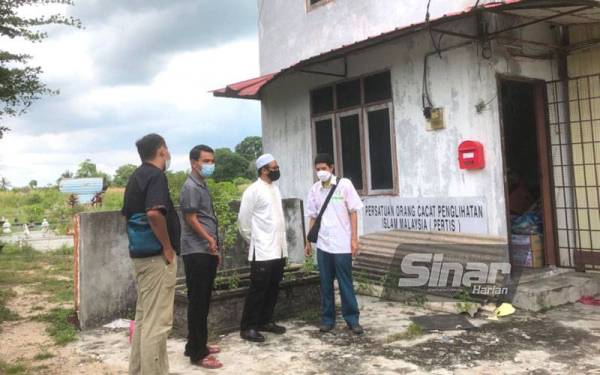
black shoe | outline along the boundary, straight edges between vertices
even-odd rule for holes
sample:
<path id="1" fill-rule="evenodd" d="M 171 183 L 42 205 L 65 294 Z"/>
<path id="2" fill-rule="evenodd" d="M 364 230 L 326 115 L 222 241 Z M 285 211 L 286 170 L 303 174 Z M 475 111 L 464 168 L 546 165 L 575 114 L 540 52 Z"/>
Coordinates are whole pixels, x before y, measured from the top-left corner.
<path id="1" fill-rule="evenodd" d="M 323 324 L 319 326 L 319 330 L 321 333 L 325 333 L 333 331 L 334 325 L 329 325 Z"/>
<path id="2" fill-rule="evenodd" d="M 271 322 L 260 326 L 257 329 L 258 331 L 269 332 L 277 334 L 283 334 L 286 332 L 286 328 L 284 327 Z"/>
<path id="3" fill-rule="evenodd" d="M 256 330 L 254 329 L 249 329 L 240 332 L 240 337 L 245 340 L 255 342 L 263 342 L 265 341 L 265 337 Z"/>
<path id="4" fill-rule="evenodd" d="M 363 328 L 359 325 L 361 324 L 355 324 L 357 325 L 349 326 L 348 327 L 354 334 L 358 335 L 362 335 L 364 332 Z"/>

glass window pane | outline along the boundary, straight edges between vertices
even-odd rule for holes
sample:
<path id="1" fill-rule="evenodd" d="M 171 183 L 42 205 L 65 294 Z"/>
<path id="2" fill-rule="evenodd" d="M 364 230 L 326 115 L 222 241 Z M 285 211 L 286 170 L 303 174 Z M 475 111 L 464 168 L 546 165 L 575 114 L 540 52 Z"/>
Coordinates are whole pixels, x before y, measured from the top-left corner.
<path id="1" fill-rule="evenodd" d="M 392 99 L 391 76 L 389 71 L 386 72 L 380 73 L 365 78 L 364 81 L 365 99 L 365 103 L 370 103 L 385 100 Z"/>
<path id="2" fill-rule="evenodd" d="M 341 83 L 336 86 L 337 104 L 337 108 L 340 109 L 356 106 L 360 105 L 361 101 L 360 92 L 360 80 L 350 81 Z"/>
<path id="3" fill-rule="evenodd" d="M 315 90 L 311 92 L 311 97 L 312 111 L 313 115 L 320 114 L 333 111 L 333 87 L 326 87 L 324 88 Z"/>
<path id="4" fill-rule="evenodd" d="M 343 167 L 342 176 L 350 179 L 357 190 L 362 190 L 363 186 L 362 181 L 362 166 L 360 140 L 360 125 L 359 114 L 342 117 L 340 119 L 340 123 L 342 154 L 342 159 Z"/>
<path id="5" fill-rule="evenodd" d="M 368 113 L 369 147 L 370 161 L 371 185 L 373 190 L 393 189 L 392 155 L 391 148 L 390 122 L 389 109 L 385 109 L 374 111 Z"/>
<path id="6" fill-rule="evenodd" d="M 316 146 L 316 150 L 317 154 L 322 153 L 326 153 L 333 157 L 334 157 L 333 129 L 332 119 L 324 119 L 326 120 L 315 121 Z"/>

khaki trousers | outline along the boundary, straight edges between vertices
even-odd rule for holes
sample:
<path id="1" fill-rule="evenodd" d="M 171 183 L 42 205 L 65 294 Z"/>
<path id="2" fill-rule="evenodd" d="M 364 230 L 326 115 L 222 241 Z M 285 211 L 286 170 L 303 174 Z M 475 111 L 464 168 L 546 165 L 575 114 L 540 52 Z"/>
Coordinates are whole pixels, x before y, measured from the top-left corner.
<path id="1" fill-rule="evenodd" d="M 134 276 L 137 283 L 137 299 L 135 321 L 135 331 L 132 344 L 129 367 L 129 375 L 167 375 L 169 371 L 167 352 L 167 337 L 172 327 L 175 286 L 176 282 L 177 264 L 176 260 L 168 266 L 162 256 L 156 256 L 147 258 L 132 258 Z"/>

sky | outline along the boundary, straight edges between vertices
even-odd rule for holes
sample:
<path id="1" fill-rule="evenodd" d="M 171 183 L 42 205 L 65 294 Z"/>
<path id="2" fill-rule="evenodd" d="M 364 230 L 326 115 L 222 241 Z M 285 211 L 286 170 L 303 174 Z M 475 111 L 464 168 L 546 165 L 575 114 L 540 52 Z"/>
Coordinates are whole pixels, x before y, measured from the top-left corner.
<path id="1" fill-rule="evenodd" d="M 146 133 L 156 132 L 164 136 L 172 155 L 172 170 L 183 170 L 189 167 L 187 154 L 194 145 L 202 143 L 215 147 L 233 147 L 246 136 L 260 135 L 260 104 L 256 101 L 215 98 L 208 91 L 239 81 L 257 76 L 259 72 L 256 0 L 251 0 L 77 0 L 74 6 L 43 6 L 23 10 L 23 15 L 58 12 L 81 19 L 84 29 L 60 26 L 47 27 L 49 37 L 42 43 L 2 40 L 3 47 L 33 55 L 32 64 L 41 66 L 44 71 L 42 79 L 50 88 L 60 90 L 60 95 L 43 98 L 35 103 L 27 114 L 7 120 L 5 124 L 12 129 L 0 142 L 0 176 L 6 177 L 13 186 L 24 186 L 34 179 L 41 186 L 54 183 L 65 170 L 75 172 L 80 161 L 91 159 L 102 171 L 112 174 L 121 164 L 139 164 L 134 142 Z"/>

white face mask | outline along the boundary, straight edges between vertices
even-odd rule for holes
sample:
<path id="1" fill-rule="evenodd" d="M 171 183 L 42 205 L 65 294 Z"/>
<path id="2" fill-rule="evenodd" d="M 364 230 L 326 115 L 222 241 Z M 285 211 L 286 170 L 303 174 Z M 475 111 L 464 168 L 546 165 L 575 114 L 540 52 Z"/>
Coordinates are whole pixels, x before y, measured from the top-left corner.
<path id="1" fill-rule="evenodd" d="M 165 167 L 165 171 L 168 170 L 169 170 L 171 162 L 171 158 L 170 158 L 166 160 Z"/>
<path id="2" fill-rule="evenodd" d="M 329 181 L 332 175 L 331 172 L 322 170 L 317 172 L 317 176 L 318 178 L 321 182 L 325 182 Z"/>

